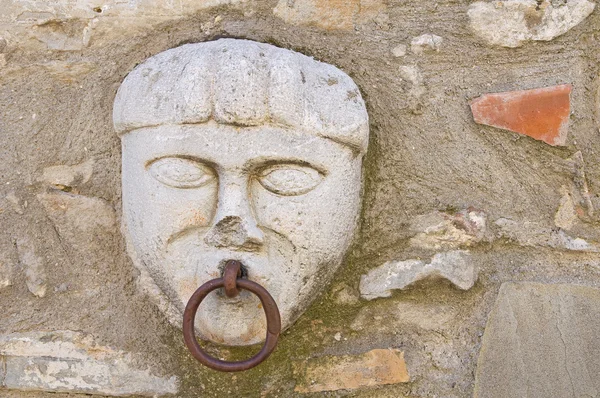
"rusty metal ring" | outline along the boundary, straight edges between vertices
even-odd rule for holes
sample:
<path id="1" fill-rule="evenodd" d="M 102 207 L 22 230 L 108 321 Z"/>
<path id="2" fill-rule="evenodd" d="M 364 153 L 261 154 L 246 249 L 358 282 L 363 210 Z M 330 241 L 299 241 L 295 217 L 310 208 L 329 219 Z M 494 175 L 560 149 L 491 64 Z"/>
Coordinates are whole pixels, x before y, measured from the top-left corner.
<path id="1" fill-rule="evenodd" d="M 230 298 L 236 297 L 240 292 L 237 286 L 237 279 L 241 277 L 241 262 L 234 260 L 229 260 L 226 264 L 223 274 L 224 284 L 224 288 L 226 296 Z"/>
<path id="2" fill-rule="evenodd" d="M 265 360 L 272 352 L 276 346 L 281 329 L 281 323 L 279 311 L 275 301 L 265 288 L 258 284 L 252 281 L 244 279 L 236 279 L 237 288 L 241 288 L 249 291 L 258 296 L 262 304 L 267 320 L 267 331 L 265 343 L 259 353 L 247 360 L 236 362 L 229 362 L 220 360 L 209 355 L 201 348 L 197 341 L 195 336 L 194 325 L 195 318 L 199 305 L 208 294 L 212 291 L 225 286 L 225 278 L 218 278 L 209 281 L 198 288 L 187 303 L 184 313 L 183 322 L 183 333 L 185 343 L 193 356 L 204 365 L 213 369 L 226 372 L 233 372 L 246 370 L 256 366 Z"/>

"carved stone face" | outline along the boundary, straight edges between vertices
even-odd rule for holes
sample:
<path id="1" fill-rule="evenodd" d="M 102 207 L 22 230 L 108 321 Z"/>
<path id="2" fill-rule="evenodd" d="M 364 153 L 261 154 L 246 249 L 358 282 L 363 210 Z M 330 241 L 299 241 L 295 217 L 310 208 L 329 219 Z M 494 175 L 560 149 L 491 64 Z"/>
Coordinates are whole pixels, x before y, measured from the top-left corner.
<path id="1" fill-rule="evenodd" d="M 324 66 L 330 79 L 321 81 L 327 88 L 340 84 L 348 106 L 330 93 L 331 107 L 355 106 L 359 122 L 345 129 L 343 124 L 329 132 L 325 123 L 312 129 L 301 122 L 276 123 L 277 113 L 270 105 L 268 117 L 253 117 L 249 123 L 245 112 L 256 103 L 269 102 L 273 91 L 265 100 L 247 93 L 236 102 L 236 90 L 227 98 L 229 105 L 220 117 L 218 113 L 224 100 L 211 100 L 211 115 L 202 121 L 174 123 L 168 119 L 161 123 L 144 122 L 143 109 L 129 112 L 122 107 L 137 101 L 129 98 L 140 90 L 139 86 L 123 84 L 115 102 L 115 127 L 126 132 L 122 136 L 123 219 L 132 258 L 153 283 L 146 287 L 174 323 L 180 323 L 182 311 L 193 292 L 202 284 L 221 275 L 225 262 L 230 259 L 242 261 L 245 277 L 260 284 L 268 290 L 279 306 L 283 328 L 288 327 L 308 306 L 315 297 L 328 283 L 340 264 L 350 244 L 357 224 L 360 206 L 362 156 L 364 152 L 366 113 L 358 92 L 350 79 L 339 70 L 290 51 L 263 44 L 237 40 L 222 40 L 193 46 L 210 46 L 212 53 L 231 52 L 241 47 L 242 60 L 262 59 L 274 54 L 308 62 L 308 67 L 294 71 L 301 81 L 316 80 L 314 68 Z M 198 334 L 211 341 L 231 345 L 245 345 L 263 341 L 265 334 L 265 318 L 258 298 L 245 291 L 235 298 L 227 298 L 220 290 L 210 294 L 200 306 L 196 320 Z M 170 102 L 171 112 L 202 113 L 197 106 L 198 99 L 176 90 L 161 93 L 152 117 L 161 112 L 160 103 Z M 141 64 L 127 79 L 141 79 L 153 74 L 175 73 L 166 67 L 174 58 L 166 58 L 156 66 Z M 270 61 L 265 68 L 270 68 L 269 76 L 278 71 Z M 146 90 L 140 104 L 153 94 Z M 289 120 L 306 120 L 306 111 L 303 119 L 283 115 Z M 226 71 L 215 75 L 219 80 L 228 75 Z M 175 61 L 181 63 L 187 61 L 179 54 Z M 236 117 L 236 121 L 224 120 L 232 114 Z M 173 105 L 183 97 L 183 106 Z M 307 102 L 295 93 L 292 97 Z M 266 84 L 273 88 L 272 77 Z M 207 95 L 216 96 L 213 88 Z M 180 74 L 179 79 L 191 79 Z M 150 86 L 158 84 L 150 79 Z M 344 123 L 355 121 L 349 117 Z"/>

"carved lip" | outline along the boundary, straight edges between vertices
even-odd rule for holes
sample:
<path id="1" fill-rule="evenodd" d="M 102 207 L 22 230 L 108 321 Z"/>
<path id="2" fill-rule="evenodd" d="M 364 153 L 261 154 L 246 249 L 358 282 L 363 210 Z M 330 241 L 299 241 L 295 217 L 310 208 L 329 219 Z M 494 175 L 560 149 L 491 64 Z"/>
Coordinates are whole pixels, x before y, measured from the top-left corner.
<path id="1" fill-rule="evenodd" d="M 196 234 L 203 235 L 211 228 L 207 226 L 197 226 L 195 225 L 186 227 L 172 234 L 167 238 L 166 243 L 167 248 L 176 241 L 188 235 L 196 233 Z M 271 228 L 260 225 L 258 227 L 265 232 L 269 232 L 272 233 L 291 244 L 292 248 L 296 252 L 297 250 L 296 245 L 284 234 Z M 258 250 L 245 250 L 242 248 L 234 246 L 230 247 L 224 246 L 223 249 L 229 249 L 233 251 L 246 252 L 255 252 Z M 268 247 L 268 242 L 262 245 L 264 248 Z M 240 261 L 242 259 L 236 259 Z"/>

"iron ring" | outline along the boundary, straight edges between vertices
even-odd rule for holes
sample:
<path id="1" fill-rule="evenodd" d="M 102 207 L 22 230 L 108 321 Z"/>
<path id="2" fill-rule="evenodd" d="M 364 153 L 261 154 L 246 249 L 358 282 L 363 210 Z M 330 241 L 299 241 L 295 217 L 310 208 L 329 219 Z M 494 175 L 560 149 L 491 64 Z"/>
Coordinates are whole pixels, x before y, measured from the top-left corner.
<path id="1" fill-rule="evenodd" d="M 267 320 L 267 330 L 265 343 L 260 351 L 254 356 L 246 360 L 235 362 L 224 361 L 213 357 L 207 354 L 200 346 L 196 340 L 194 326 L 195 317 L 200 304 L 207 295 L 214 290 L 225 286 L 225 278 L 216 278 L 205 283 L 197 289 L 191 297 L 186 306 L 183 319 L 183 332 L 185 344 L 193 356 L 204 365 L 213 369 L 226 372 L 233 372 L 246 370 L 256 366 L 265 360 L 273 351 L 277 343 L 281 330 L 281 323 L 280 314 L 276 303 L 267 290 L 259 284 L 249 280 L 243 279 L 236 279 L 237 288 L 248 290 L 258 296 L 262 304 Z"/>

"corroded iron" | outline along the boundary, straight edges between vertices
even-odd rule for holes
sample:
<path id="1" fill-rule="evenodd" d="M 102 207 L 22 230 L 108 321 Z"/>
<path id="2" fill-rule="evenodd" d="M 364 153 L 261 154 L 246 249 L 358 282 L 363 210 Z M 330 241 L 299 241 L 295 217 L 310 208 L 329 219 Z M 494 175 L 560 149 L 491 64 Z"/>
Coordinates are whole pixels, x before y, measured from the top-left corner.
<path id="1" fill-rule="evenodd" d="M 183 334 L 186 345 L 195 358 L 204 365 L 213 369 L 225 372 L 243 371 L 256 366 L 265 360 L 273 351 L 277 343 L 281 328 L 280 314 L 276 303 L 267 290 L 255 282 L 241 278 L 241 262 L 234 260 L 229 260 L 226 265 L 222 278 L 218 278 L 208 281 L 196 290 L 186 305 L 183 320 Z M 257 295 L 261 302 L 266 315 L 267 323 L 267 331 L 265 343 L 259 353 L 247 360 L 236 362 L 225 361 L 212 357 L 202 350 L 195 337 L 194 322 L 199 305 L 209 293 L 223 286 L 228 297 L 236 297 L 241 289 L 245 289 Z"/>
<path id="2" fill-rule="evenodd" d="M 224 284 L 224 288 L 226 296 L 230 298 L 236 297 L 241 291 L 237 288 L 237 279 L 241 277 L 241 262 L 234 260 L 229 260 L 226 264 L 223 274 Z"/>

